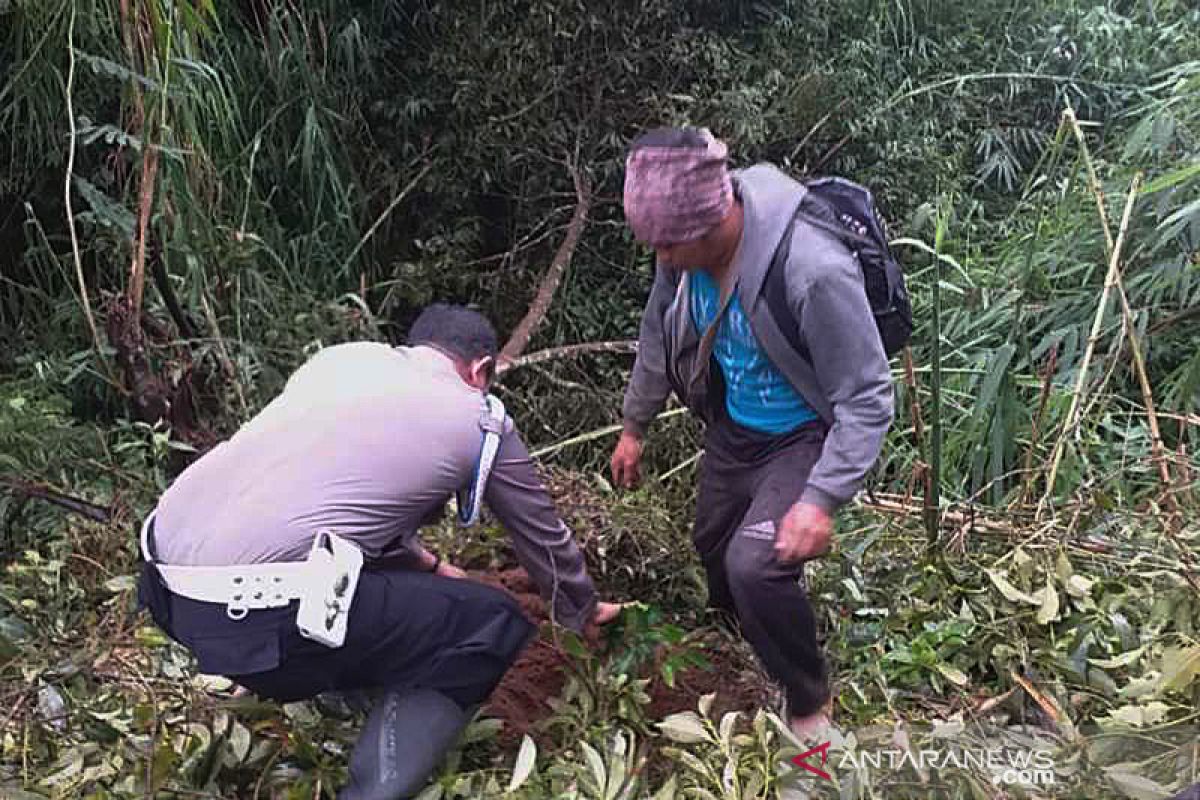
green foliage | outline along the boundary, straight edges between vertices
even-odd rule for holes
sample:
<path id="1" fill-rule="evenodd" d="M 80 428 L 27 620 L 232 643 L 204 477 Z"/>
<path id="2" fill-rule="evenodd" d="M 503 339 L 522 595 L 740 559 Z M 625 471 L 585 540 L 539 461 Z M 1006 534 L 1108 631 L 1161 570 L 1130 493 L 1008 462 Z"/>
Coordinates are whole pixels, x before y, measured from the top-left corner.
<path id="1" fill-rule="evenodd" d="M 923 471 L 932 464 L 934 510 L 956 526 L 943 554 L 908 522 L 852 510 L 839 557 L 823 560 L 810 583 L 828 635 L 851 752 L 900 718 L 954 727 L 990 697 L 995 724 L 1037 723 L 1061 741 L 1063 760 L 1084 765 L 1059 779 L 1076 796 L 1166 796 L 1183 749 L 1132 754 L 1141 738 L 1193 720 L 1197 686 L 1196 531 L 1171 519 L 1120 305 L 1104 309 L 1090 372 L 1074 394 L 1111 254 L 1087 170 L 1095 168 L 1112 237 L 1134 174 L 1145 176 L 1121 257 L 1122 277 L 1158 414 L 1182 521 L 1194 516 L 1200 403 L 1200 260 L 1200 12 L 1183 0 L 1144 3 L 891 0 L 587 4 L 135 2 L 136 42 L 117 2 L 0 0 L 0 234 L 0 476 L 113 508 L 111 524 L 84 522 L 29 494 L 0 485 L 0 690 L 2 791 L 104 797 L 181 793 L 310 797 L 340 782 L 355 724 L 321 717 L 306 703 L 284 709 L 231 700 L 132 609 L 133 524 L 169 479 L 183 433 L 126 419 L 130 391 L 111 370 L 112 342 L 90 350 L 63 199 L 69 181 L 83 278 L 96 309 L 128 286 L 146 153 L 160 157 L 149 218 L 151 252 L 182 309 L 186 338 L 157 281 L 148 276 L 146 357 L 167 382 L 217 375 L 192 387 L 204 427 L 225 434 L 277 393 L 289 371 L 322 345 L 395 336 L 421 305 L 440 298 L 477 303 L 506 331 L 522 316 L 576 202 L 568 164 L 588 174 L 596 194 L 589 225 L 533 347 L 632 337 L 651 276 L 649 257 L 624 231 L 619 204 L 625 142 L 648 125 L 690 122 L 728 138 L 738 165 L 769 158 L 795 174 L 840 173 L 872 186 L 890 222 L 915 300 L 914 385 L 896 364 L 899 406 L 873 486 L 890 499 L 919 498 Z M 781 787 L 780 760 L 789 746 L 769 717 L 673 717 L 694 740 L 673 742 L 647 713 L 646 683 L 700 662 L 690 630 L 704 585 L 688 541 L 700 431 L 683 416 L 663 421 L 648 442 L 646 488 L 617 494 L 603 477 L 620 399 L 629 357 L 608 354 L 522 367 L 499 388 L 534 449 L 557 446 L 548 476 L 605 592 L 642 600 L 611 633 L 613 655 L 597 658 L 568 636 L 575 670 L 538 745 L 507 754 L 494 744 L 495 723 L 480 720 L 422 798 L 646 798 L 764 796 Z M 841 796 L 901 796 L 912 787 L 856 771 L 835 776 Z M 947 796 L 991 796 L 990 776 L 968 772 L 942 777 Z M 447 552 L 489 562 L 496 542 L 445 536 Z M 1088 154 L 1062 122 L 1067 107 L 1083 122 Z M 1060 439 L 1064 453 L 1055 484 L 1047 488 L 1047 462 Z M 1036 515 L 1030 505 L 1045 492 L 1054 506 Z"/>
<path id="2" fill-rule="evenodd" d="M 648 663 L 656 668 L 667 686 L 674 687 L 676 673 L 688 668 L 712 668 L 699 649 L 690 644 L 688 633 L 678 625 L 665 622 L 662 609 L 637 602 L 626 605 L 619 619 L 604 629 L 607 645 L 617 653 L 612 662 L 612 668 L 619 673 L 641 674 Z"/>

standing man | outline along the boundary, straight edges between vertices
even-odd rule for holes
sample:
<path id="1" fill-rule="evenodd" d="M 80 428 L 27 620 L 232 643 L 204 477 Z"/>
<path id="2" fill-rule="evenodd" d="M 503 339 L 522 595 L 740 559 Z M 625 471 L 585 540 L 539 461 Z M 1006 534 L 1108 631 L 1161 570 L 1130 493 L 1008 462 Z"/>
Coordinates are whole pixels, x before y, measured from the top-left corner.
<path id="1" fill-rule="evenodd" d="M 670 128 L 647 132 L 633 143 L 625 165 L 624 210 L 635 237 L 655 250 L 657 261 L 654 284 L 641 321 L 638 352 L 623 404 L 624 429 L 610 462 L 615 482 L 628 487 L 637 483 L 644 433 L 672 391 L 707 423 L 693 539 L 707 574 L 711 605 L 731 611 L 768 672 L 785 688 L 790 728 L 802 738 L 827 725 L 830 690 L 813 611 L 804 588 L 803 563 L 829 550 L 834 512 L 854 496 L 877 457 L 894 412 L 890 371 L 855 257 L 837 237 L 796 215 L 806 188 L 770 164 L 730 172 L 726 146 L 704 129 Z M 766 280 L 773 264 L 784 276 Z"/>
<path id="2" fill-rule="evenodd" d="M 343 800 L 390 800 L 413 797 L 535 632 L 509 595 L 467 579 L 464 572 L 421 546 L 417 528 L 438 519 L 450 496 L 458 493 L 460 521 L 473 521 L 482 497 L 509 531 L 518 558 L 549 601 L 557 622 L 575 630 L 613 619 L 619 607 L 598 602 L 581 553 L 551 504 L 524 444 L 498 401 L 487 395 L 498 347 L 493 327 L 480 314 L 461 307 L 436 305 L 424 310 L 411 329 L 408 348 L 363 342 L 327 347 L 296 371 L 278 397 L 233 436 L 190 466 L 165 493 L 143 528 L 140 594 L 157 624 L 192 651 L 202 672 L 226 675 L 261 696 L 288 702 L 330 691 L 374 690 L 380 694 L 352 754 Z"/>

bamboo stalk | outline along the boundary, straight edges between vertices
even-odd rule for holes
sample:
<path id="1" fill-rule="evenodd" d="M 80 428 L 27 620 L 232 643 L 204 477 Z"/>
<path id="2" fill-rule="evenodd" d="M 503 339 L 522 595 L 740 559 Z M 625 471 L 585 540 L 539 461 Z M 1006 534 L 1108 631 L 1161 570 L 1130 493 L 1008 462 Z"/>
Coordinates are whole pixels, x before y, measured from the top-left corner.
<path id="1" fill-rule="evenodd" d="M 947 217 L 943 210 L 938 216 L 934 245 L 933 314 L 933 329 L 931 387 L 931 440 L 929 456 L 929 466 L 925 479 L 930 491 L 926 492 L 924 518 L 930 551 L 936 547 L 940 526 L 943 424 L 942 420 L 941 317 L 942 247 L 944 242 L 947 224 Z"/>
<path id="2" fill-rule="evenodd" d="M 1152 460 L 1157 464 L 1162 482 L 1168 490 L 1173 483 L 1158 422 L 1152 390 L 1140 344 L 1137 337 L 1133 314 L 1126 294 L 1121 276 L 1117 273 L 1116 282 L 1123 318 L 1124 327 L 1127 333 L 1143 398 L 1146 408 L 1148 424 L 1151 434 Z M 1084 135 L 1072 108 L 1068 105 L 1063 117 L 1072 127 L 1082 153 L 1104 231 L 1108 250 L 1110 254 L 1114 246 L 1102 187 L 1097 175 Z M 1168 491 L 1167 501 L 1171 506 L 1175 505 L 1173 496 Z"/>
<path id="3" fill-rule="evenodd" d="M 919 480 L 922 488 L 924 504 L 926 508 L 934 506 L 932 494 L 933 490 L 927 452 L 928 448 L 925 439 L 925 430 L 914 360 L 911 347 L 904 347 L 904 358 L 905 380 L 910 392 L 910 407 L 919 458 L 914 468 L 914 475 L 910 478 L 909 491 L 911 495 L 913 480 Z M 925 520 L 928 532 L 929 520 Z M 932 533 L 930 538 L 936 538 Z"/>
<path id="4" fill-rule="evenodd" d="M 690 456 L 682 462 L 661 475 L 658 479 L 660 483 L 665 482 L 671 477 L 699 461 L 705 451 L 701 450 Z"/>
<path id="5" fill-rule="evenodd" d="M 69 60 L 66 93 L 67 112 L 70 135 L 67 161 L 64 184 L 64 200 L 66 220 L 69 232 L 76 275 L 79 286 L 81 303 L 95 350 L 99 355 L 101 348 L 98 331 L 90 304 L 82 263 L 71 198 L 71 185 L 75 160 L 76 142 L 76 122 L 73 107 L 73 90 L 75 71 L 75 52 L 73 44 L 73 38 L 76 14 L 75 2 L 72 2 L 68 28 L 68 52 Z"/>
<path id="6" fill-rule="evenodd" d="M 350 267 L 362 248 L 392 212 L 412 191 L 432 168 L 434 163 L 431 159 L 418 173 L 392 200 L 359 240 L 343 262 L 339 270 L 339 274 L 344 274 Z M 254 152 L 257 153 L 258 143 L 256 139 Z M 245 226 L 245 215 L 243 215 L 242 230 Z M 253 169 L 253 153 L 250 167 Z M 248 204 L 249 190 L 247 190 L 247 208 Z M 363 296 L 365 302 L 365 290 Z"/>
<path id="7" fill-rule="evenodd" d="M 1042 422 L 1057 365 L 1058 346 L 1056 344 L 1052 349 L 1044 370 L 1041 390 L 1037 409 L 1033 419 L 1029 446 L 1026 452 L 1023 468 L 1027 475 L 1026 482 L 1021 495 L 1024 500 L 1028 498 L 1035 477 L 1032 468 L 1034 453 L 1037 446 Z"/>
<path id="8" fill-rule="evenodd" d="M 1054 447 L 1044 495 L 1039 505 L 1038 514 L 1049 504 L 1060 464 L 1066 438 L 1077 426 L 1077 417 L 1089 368 L 1100 333 L 1103 319 L 1108 303 L 1109 296 L 1118 279 L 1120 258 L 1142 174 L 1138 173 L 1132 180 L 1117 239 L 1112 251 L 1104 287 L 1094 317 L 1083 360 L 1079 368 L 1070 407 L 1059 436 Z"/>
<path id="9" fill-rule="evenodd" d="M 596 440 L 612 434 L 621 432 L 625 427 L 621 424 L 607 426 L 584 434 L 573 437 L 558 443 L 541 448 L 532 452 L 530 457 L 537 458 L 552 454 L 567 447 Z M 684 414 L 689 410 L 685 407 L 680 407 L 660 413 L 655 419 L 660 420 Z"/>

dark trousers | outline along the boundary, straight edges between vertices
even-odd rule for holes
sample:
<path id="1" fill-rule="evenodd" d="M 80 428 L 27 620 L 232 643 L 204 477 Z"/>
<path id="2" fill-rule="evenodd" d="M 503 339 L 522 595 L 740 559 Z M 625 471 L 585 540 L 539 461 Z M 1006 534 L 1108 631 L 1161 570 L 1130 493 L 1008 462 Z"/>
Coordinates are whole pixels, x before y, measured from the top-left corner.
<path id="1" fill-rule="evenodd" d="M 164 587 L 153 565 L 144 566 L 140 595 L 161 628 L 192 651 L 202 672 L 226 675 L 260 696 L 285 702 L 309 698 L 326 691 L 431 689 L 446 695 L 463 708 L 483 703 L 536 631 L 509 594 L 475 582 L 395 569 L 363 569 L 350 613 L 346 641 L 340 648 L 331 648 L 301 636 L 296 626 L 297 601 L 284 608 L 250 611 L 243 620 L 230 620 L 222 605 L 198 602 L 172 594 Z"/>
<path id="2" fill-rule="evenodd" d="M 770 446 L 746 447 L 743 441 L 730 446 L 729 437 L 710 427 L 700 471 L 696 521 L 692 538 L 707 574 L 710 605 L 731 612 L 768 673 L 785 687 L 790 714 L 806 715 L 817 711 L 829 698 L 827 668 L 818 642 L 815 616 L 805 591 L 802 564 L 785 565 L 776 560 L 774 548 L 776 530 L 786 512 L 799 498 L 823 444 L 825 428 L 812 423 Z"/>

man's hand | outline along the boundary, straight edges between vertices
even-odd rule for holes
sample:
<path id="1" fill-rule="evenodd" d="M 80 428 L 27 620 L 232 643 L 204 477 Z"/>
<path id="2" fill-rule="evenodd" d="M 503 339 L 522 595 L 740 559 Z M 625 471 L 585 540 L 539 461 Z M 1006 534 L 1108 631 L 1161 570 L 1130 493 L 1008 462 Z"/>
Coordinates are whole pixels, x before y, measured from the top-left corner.
<path id="1" fill-rule="evenodd" d="M 455 566 L 447 561 L 443 560 L 439 564 L 434 574 L 444 577 L 450 578 L 461 579 L 468 577 L 467 573 L 463 570 Z"/>
<path id="2" fill-rule="evenodd" d="M 598 602 L 591 620 L 586 623 L 582 632 L 583 643 L 590 648 L 596 648 L 600 646 L 601 638 L 601 627 L 609 624 L 618 618 L 624 606 L 622 603 Z"/>
<path id="3" fill-rule="evenodd" d="M 784 563 L 793 563 L 822 555 L 829 550 L 832 533 L 832 517 L 819 506 L 807 503 L 795 503 L 781 521 L 776 537 L 775 550 L 777 559 Z"/>
<path id="4" fill-rule="evenodd" d="M 633 488 L 640 480 L 640 469 L 639 465 L 642 448 L 642 438 L 627 430 L 622 433 L 611 458 L 610 465 L 613 478 L 616 485 L 625 488 Z"/>
<path id="5" fill-rule="evenodd" d="M 625 605 L 620 603 L 598 602 L 593 619 L 595 625 L 603 626 L 616 619 Z"/>

